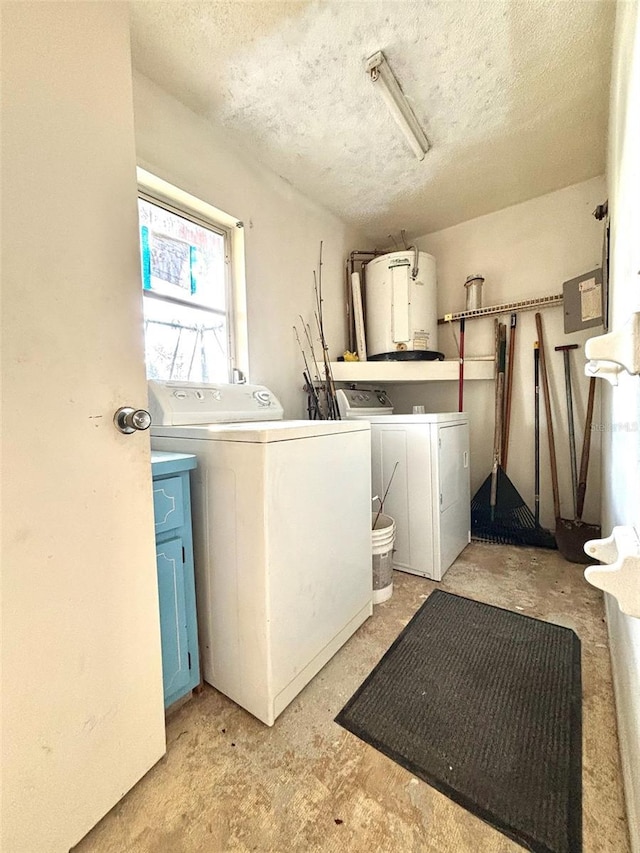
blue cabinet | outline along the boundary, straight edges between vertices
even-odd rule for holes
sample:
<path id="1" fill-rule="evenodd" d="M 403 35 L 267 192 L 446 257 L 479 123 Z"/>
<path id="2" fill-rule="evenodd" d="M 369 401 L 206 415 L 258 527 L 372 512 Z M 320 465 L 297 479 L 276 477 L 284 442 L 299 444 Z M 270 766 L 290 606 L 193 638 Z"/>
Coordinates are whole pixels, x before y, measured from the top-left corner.
<path id="1" fill-rule="evenodd" d="M 200 679 L 191 518 L 189 471 L 196 467 L 196 457 L 188 454 L 152 452 L 153 495 L 162 651 L 162 660 L 165 708 L 199 685 Z"/>

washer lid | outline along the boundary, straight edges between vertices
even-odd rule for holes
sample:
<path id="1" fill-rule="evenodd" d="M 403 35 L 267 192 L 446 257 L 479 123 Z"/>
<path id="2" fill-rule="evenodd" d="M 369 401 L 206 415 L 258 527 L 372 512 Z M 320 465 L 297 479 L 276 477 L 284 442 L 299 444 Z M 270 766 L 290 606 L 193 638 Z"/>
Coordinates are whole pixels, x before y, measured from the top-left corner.
<path id="1" fill-rule="evenodd" d="M 250 422 L 230 424 L 221 424 L 215 423 L 207 424 L 168 426 L 152 426 L 151 435 L 156 437 L 218 441 L 231 441 L 260 444 L 312 438 L 354 432 L 369 431 L 369 424 L 365 421 L 332 421 L 285 420 L 270 422 Z"/>

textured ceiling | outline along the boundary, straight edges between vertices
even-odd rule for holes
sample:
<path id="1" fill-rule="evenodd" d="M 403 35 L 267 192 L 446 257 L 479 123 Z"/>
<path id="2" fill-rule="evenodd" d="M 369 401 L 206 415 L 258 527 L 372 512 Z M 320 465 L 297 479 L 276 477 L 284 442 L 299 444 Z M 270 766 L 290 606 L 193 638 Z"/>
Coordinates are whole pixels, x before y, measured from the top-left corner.
<path id="1" fill-rule="evenodd" d="M 604 172 L 610 59 L 615 6 L 611 1 L 503 2 L 499 0 L 327 0 L 316 2 L 244 2 L 176 2 L 131 2 L 133 62 L 136 68 L 201 116 L 226 129 L 234 144 L 380 244 L 405 229 L 410 239 L 586 179 Z M 364 59 L 383 49 L 433 147 L 422 161 L 415 160 L 364 70 Z"/>

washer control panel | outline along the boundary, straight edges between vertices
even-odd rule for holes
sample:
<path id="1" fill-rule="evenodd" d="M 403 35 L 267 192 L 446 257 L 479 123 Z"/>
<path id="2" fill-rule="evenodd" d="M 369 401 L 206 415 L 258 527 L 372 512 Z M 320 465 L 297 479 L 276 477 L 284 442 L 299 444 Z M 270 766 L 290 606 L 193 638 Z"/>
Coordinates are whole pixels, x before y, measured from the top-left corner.
<path id="1" fill-rule="evenodd" d="M 152 418 L 152 425 L 164 426 L 280 420 L 284 418 L 283 408 L 273 393 L 264 386 L 244 384 L 226 384 L 196 383 L 181 381 L 171 381 L 161 382 L 149 379 L 149 408 Z"/>
<path id="2" fill-rule="evenodd" d="M 380 389 L 369 389 L 352 387 L 345 389 L 338 389 L 336 393 L 340 415 L 344 419 L 374 415 L 386 415 L 393 414 L 393 406 L 386 392 Z"/>
<path id="3" fill-rule="evenodd" d="M 260 389 L 253 392 L 253 397 L 257 402 L 259 406 L 269 406 L 273 403 L 273 398 L 271 394 L 268 390 L 264 389 Z"/>

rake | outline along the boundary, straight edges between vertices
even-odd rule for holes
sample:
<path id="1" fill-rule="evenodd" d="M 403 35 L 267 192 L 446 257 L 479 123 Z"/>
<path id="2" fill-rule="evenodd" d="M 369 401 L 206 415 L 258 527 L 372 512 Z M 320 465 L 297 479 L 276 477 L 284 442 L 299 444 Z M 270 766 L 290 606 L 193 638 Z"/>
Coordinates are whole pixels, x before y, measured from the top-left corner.
<path id="1" fill-rule="evenodd" d="M 506 326 L 500 323 L 497 327 L 497 352 L 498 372 L 496 382 L 494 440 L 494 458 L 491 472 L 473 497 L 471 503 L 471 532 L 473 538 L 481 541 L 555 549 L 557 545 L 552 534 L 540 525 L 501 466 L 502 450 L 504 379 L 506 362 Z"/>

